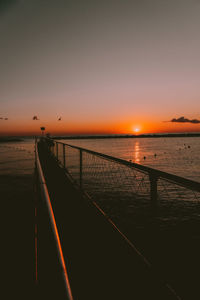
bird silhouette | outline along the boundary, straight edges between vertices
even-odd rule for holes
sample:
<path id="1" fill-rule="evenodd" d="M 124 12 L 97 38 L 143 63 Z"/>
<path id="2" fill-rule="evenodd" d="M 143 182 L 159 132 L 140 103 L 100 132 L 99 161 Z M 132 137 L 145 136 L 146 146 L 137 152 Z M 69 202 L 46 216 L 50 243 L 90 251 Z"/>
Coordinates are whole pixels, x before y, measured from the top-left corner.
<path id="1" fill-rule="evenodd" d="M 35 114 L 35 117 L 34 115 L 32 119 L 35 120 L 39 120 L 37 116 Z"/>
<path id="2" fill-rule="evenodd" d="M 59 116 L 58 121 L 61 121 L 62 118 L 60 117 Z"/>

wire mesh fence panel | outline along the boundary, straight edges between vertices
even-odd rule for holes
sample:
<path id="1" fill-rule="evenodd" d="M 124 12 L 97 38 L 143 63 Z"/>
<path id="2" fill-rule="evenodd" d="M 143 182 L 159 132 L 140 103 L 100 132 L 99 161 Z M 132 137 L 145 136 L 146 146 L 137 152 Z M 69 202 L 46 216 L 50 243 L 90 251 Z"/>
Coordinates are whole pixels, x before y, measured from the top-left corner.
<path id="1" fill-rule="evenodd" d="M 111 216 L 118 216 L 125 212 L 133 212 L 137 215 L 149 212 L 150 202 L 150 184 L 148 175 L 137 170 L 111 160 L 108 160 L 96 155 L 91 154 L 87 152 L 83 152 L 83 188 L 89 195 L 95 201 Z"/>
<path id="2" fill-rule="evenodd" d="M 80 173 L 80 153 L 79 149 L 73 148 L 69 146 L 65 145 L 65 165 L 68 172 L 77 183 L 79 183 Z"/>
<path id="3" fill-rule="evenodd" d="M 168 220 L 179 221 L 196 218 L 199 218 L 200 214 L 200 193 L 178 185 L 172 182 L 160 178 L 158 181 L 158 190 L 157 188 L 158 194 L 159 216 L 167 221 Z"/>
<path id="4" fill-rule="evenodd" d="M 50 150 L 53 155 L 56 156 L 56 144 L 57 143 L 53 142 L 50 147 Z"/>
<path id="5" fill-rule="evenodd" d="M 118 193 L 120 198 L 125 194 L 135 198 L 141 196 L 147 198 L 149 197 L 149 180 L 148 175 L 140 172 L 136 170 L 110 160 L 108 160 L 86 152 L 83 152 L 83 180 L 84 188 L 88 190 L 91 194 L 95 193 L 96 194 L 104 192 L 109 192 L 113 193 L 115 191 Z"/>
<path id="6" fill-rule="evenodd" d="M 64 161 L 63 160 L 63 144 L 59 143 L 57 143 L 57 149 L 58 153 L 56 154 L 58 155 L 57 158 L 58 160 L 61 164 L 62 166 Z"/>

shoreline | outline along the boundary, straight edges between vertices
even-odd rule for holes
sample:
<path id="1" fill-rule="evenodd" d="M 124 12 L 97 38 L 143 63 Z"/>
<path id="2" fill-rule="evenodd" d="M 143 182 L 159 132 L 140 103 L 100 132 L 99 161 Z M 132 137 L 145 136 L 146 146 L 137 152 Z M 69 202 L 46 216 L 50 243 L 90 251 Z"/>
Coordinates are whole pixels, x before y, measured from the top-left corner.
<path id="1" fill-rule="evenodd" d="M 0 143 L 15 142 L 22 142 L 25 140 L 21 138 L 16 138 L 2 137 L 4 138 L 0 137 Z"/>
<path id="2" fill-rule="evenodd" d="M 86 135 L 68 136 L 52 136 L 51 138 L 60 140 L 61 139 L 101 139 L 120 138 L 164 138 L 162 137 L 166 138 L 189 137 L 200 137 L 200 133 L 174 133 L 171 133 L 167 134 L 150 134 L 132 135 Z"/>
<path id="3" fill-rule="evenodd" d="M 57 135 L 59 136 L 54 135 L 50 136 L 50 138 L 59 140 L 72 139 L 103 139 L 130 138 L 169 138 L 188 137 L 200 137 L 200 132 L 198 133 L 179 133 L 149 134 L 140 134 L 136 135 L 132 134 L 120 134 L 96 135 L 67 135 L 63 136 Z M 22 142 L 26 140 L 27 139 L 33 139 L 36 137 L 34 136 L 24 136 L 20 137 L 10 136 L 6 136 L 4 137 L 0 137 L 0 143 L 15 142 Z M 42 137 L 39 135 L 37 135 L 37 137 Z"/>

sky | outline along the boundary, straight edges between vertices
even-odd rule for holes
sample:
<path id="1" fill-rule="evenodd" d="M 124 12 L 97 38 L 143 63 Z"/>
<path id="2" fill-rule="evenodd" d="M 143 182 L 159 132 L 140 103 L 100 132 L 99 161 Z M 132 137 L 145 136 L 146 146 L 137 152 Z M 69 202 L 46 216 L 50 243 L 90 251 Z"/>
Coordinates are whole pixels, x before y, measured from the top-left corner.
<path id="1" fill-rule="evenodd" d="M 53 134 L 90 134 L 121 133 L 190 132 L 196 132 L 200 130 L 200 124 L 196 122 L 189 122 L 194 119 L 200 120 L 200 2 L 196 0 L 120 0 L 93 1 L 85 0 L 1 0 L 0 7 L 0 135 L 28 135 L 37 134 L 41 126 L 45 126 L 47 131 Z M 37 120 L 33 120 L 33 116 L 37 116 Z"/>

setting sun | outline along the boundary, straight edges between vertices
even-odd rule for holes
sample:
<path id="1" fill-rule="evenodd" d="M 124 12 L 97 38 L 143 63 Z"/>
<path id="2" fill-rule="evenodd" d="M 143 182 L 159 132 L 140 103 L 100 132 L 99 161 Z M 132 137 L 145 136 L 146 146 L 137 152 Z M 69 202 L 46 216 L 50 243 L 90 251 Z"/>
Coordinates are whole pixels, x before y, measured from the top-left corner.
<path id="1" fill-rule="evenodd" d="M 141 131 L 140 127 L 137 126 L 136 128 L 134 125 L 133 130 L 133 132 L 137 133 Z"/>

